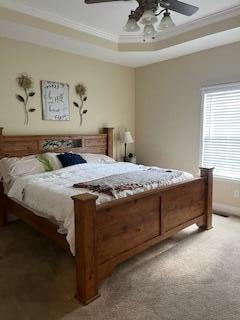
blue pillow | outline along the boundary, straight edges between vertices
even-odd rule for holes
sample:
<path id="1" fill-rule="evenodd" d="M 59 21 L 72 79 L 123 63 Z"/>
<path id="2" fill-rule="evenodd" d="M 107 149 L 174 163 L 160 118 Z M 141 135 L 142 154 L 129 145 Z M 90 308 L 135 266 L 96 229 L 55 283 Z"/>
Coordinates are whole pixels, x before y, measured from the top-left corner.
<path id="1" fill-rule="evenodd" d="M 57 155 L 57 156 L 63 167 L 66 167 L 79 164 L 87 163 L 88 162 L 79 155 L 80 154 L 68 153 L 63 153 L 65 154 L 61 154 Z"/>

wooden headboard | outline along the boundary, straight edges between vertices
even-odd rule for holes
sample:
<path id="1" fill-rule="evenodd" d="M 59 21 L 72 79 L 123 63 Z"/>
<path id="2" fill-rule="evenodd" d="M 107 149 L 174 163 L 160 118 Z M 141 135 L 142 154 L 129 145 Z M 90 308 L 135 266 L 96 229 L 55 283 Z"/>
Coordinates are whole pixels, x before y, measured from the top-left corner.
<path id="1" fill-rule="evenodd" d="M 3 128 L 0 128 L 0 158 L 6 157 L 25 156 L 29 155 L 42 153 L 47 152 L 61 152 L 72 151 L 85 153 L 89 153 L 104 154 L 113 157 L 113 128 L 103 128 L 103 133 L 96 134 L 82 135 L 28 135 L 20 136 L 16 135 L 12 136 L 5 136 L 3 133 Z"/>

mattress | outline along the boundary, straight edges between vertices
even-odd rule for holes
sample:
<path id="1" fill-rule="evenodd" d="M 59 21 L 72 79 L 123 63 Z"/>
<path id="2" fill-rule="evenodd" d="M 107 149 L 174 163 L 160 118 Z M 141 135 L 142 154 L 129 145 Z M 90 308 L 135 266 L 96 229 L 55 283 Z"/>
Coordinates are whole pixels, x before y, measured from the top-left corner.
<path id="1" fill-rule="evenodd" d="M 67 234 L 66 238 L 69 244 L 73 256 L 75 252 L 74 225 L 74 206 L 71 198 L 72 196 L 88 192 L 88 189 L 77 189 L 72 186 L 77 183 L 90 181 L 118 174 L 133 172 L 139 170 L 148 170 L 150 167 L 128 163 L 117 162 L 110 164 L 96 164 L 88 163 L 73 166 L 50 172 L 21 177 L 15 179 L 7 193 L 8 196 L 28 208 L 36 214 L 56 222 L 60 227 L 61 234 L 64 230 Z M 192 179 L 194 177 L 190 174 L 182 171 L 178 178 L 173 178 L 162 182 L 161 186 L 172 184 Z M 90 192 L 98 196 L 97 205 L 114 200 L 113 196 L 102 193 Z M 156 169 L 163 170 L 159 168 L 153 167 Z M 122 197 L 126 196 L 123 192 Z"/>

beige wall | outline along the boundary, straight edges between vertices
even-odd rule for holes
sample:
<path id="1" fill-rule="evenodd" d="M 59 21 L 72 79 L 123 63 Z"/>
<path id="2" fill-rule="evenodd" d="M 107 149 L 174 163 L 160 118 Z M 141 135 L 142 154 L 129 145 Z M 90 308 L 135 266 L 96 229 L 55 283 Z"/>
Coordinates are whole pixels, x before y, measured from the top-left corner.
<path id="1" fill-rule="evenodd" d="M 136 69 L 136 151 L 139 161 L 148 164 L 155 164 L 164 167 L 179 168 L 196 174 L 198 170 L 199 158 L 200 116 L 200 90 L 202 86 L 238 81 L 240 81 L 240 43 L 235 44 L 213 49 Z M 214 187 L 214 201 L 226 205 L 240 208 L 240 199 L 234 197 L 234 188 L 240 188 L 240 184 L 216 181 Z"/>
<path id="2" fill-rule="evenodd" d="M 87 58 L 17 41 L 0 38 L 0 127 L 4 127 L 5 134 L 36 134 L 40 133 L 45 134 L 58 133 L 62 134 L 75 133 L 95 133 L 104 126 L 110 126 L 115 128 L 115 155 L 118 155 L 122 147 L 117 141 L 117 135 L 122 132 L 125 128 L 129 128 L 134 134 L 135 119 L 134 121 L 135 93 L 135 87 L 134 70 L 124 67 Z M 43 121 L 42 118 L 40 92 L 40 80 L 49 80 L 67 83 L 70 85 L 70 112 L 71 120 L 62 122 L 54 121 Z M 15 80 L 17 75 L 22 72 L 27 72 L 33 77 L 35 84 L 34 89 L 37 95 L 31 99 L 31 106 L 38 110 L 34 113 L 30 114 L 30 122 L 27 128 L 23 124 L 24 120 L 24 116 L 21 104 L 15 98 L 15 93 L 20 93 Z M 72 105 L 72 101 L 77 99 L 74 91 L 74 87 L 78 82 L 82 82 L 87 86 L 88 92 L 88 100 L 86 104 L 88 112 L 84 119 L 82 127 L 79 126 L 79 120 L 78 109 Z"/>
<path id="3" fill-rule="evenodd" d="M 200 90 L 202 86 L 236 81 L 240 81 L 240 43 L 210 50 L 136 69 L 134 79 L 134 70 L 124 67 L 50 49 L 17 41 L 0 38 L 0 88 L 1 92 L 0 109 L 0 126 L 5 127 L 5 134 L 94 133 L 104 126 L 115 126 L 115 156 L 119 157 L 123 146 L 117 142 L 117 137 L 125 128 L 129 128 L 134 134 L 136 121 L 136 136 L 138 161 L 148 164 L 153 164 L 186 170 L 196 174 L 198 170 L 199 160 L 200 112 Z M 64 82 L 70 84 L 70 104 L 71 120 L 66 122 L 42 121 L 39 80 L 43 79 Z M 27 72 L 34 78 L 36 95 L 31 101 L 31 105 L 37 108 L 36 112 L 30 115 L 30 122 L 28 128 L 23 125 L 24 117 L 21 106 L 15 99 L 15 94 L 19 91 L 16 85 L 15 78 L 20 72 Z M 229 206 L 240 207 L 240 199 L 234 197 L 234 188 L 240 188 L 240 183 L 219 182 L 215 182 L 214 201 Z M 79 81 L 85 83 L 88 89 L 88 100 L 86 106 L 89 111 L 84 120 L 83 126 L 79 127 L 78 111 L 71 103 L 75 100 L 74 85 Z M 136 91 L 136 120 L 135 118 L 135 96 Z"/>

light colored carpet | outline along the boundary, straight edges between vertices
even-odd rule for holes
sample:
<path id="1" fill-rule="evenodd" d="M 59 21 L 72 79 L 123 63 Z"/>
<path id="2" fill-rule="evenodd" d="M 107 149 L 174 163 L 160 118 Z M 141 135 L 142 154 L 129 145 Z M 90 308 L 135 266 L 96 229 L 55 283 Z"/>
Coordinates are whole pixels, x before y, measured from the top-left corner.
<path id="1" fill-rule="evenodd" d="M 240 320 L 240 219 L 215 217 L 215 227 L 212 231 L 201 232 L 194 226 L 189 228 L 172 238 L 119 266 L 109 279 L 103 282 L 100 288 L 101 297 L 90 305 L 86 306 L 78 305 L 72 297 L 74 288 L 73 259 L 51 243 L 21 223 L 17 223 L 0 232 L 0 319 L 7 320 L 58 320 L 171 320 Z"/>

